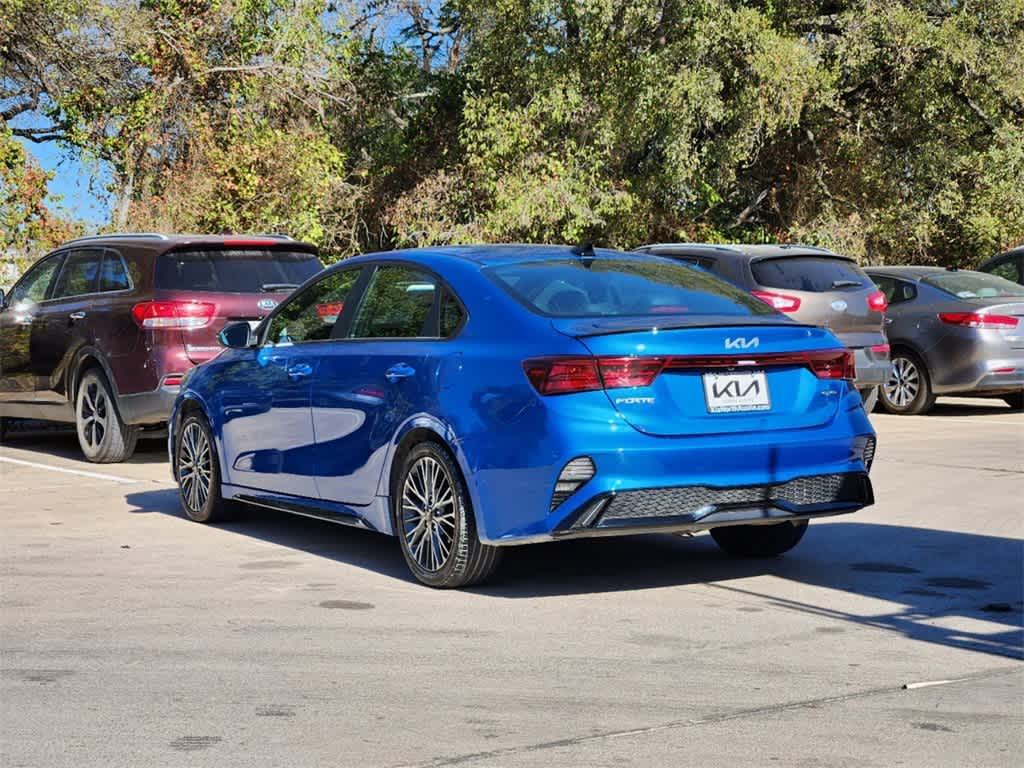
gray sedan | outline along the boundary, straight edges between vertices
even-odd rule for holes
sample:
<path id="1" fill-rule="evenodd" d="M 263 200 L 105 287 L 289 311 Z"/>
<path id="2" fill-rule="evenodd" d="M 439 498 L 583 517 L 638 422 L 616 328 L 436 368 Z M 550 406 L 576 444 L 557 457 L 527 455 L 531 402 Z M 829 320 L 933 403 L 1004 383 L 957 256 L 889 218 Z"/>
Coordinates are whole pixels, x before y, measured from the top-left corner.
<path id="1" fill-rule="evenodd" d="M 880 393 L 880 402 L 887 411 L 898 414 L 919 414 L 931 409 L 937 395 L 953 395 L 1001 397 L 1014 409 L 1024 408 L 1024 287 L 994 275 L 972 271 L 949 270 L 939 267 L 872 267 L 865 270 L 886 295 L 888 302 L 886 320 L 893 367 L 892 375 Z"/>

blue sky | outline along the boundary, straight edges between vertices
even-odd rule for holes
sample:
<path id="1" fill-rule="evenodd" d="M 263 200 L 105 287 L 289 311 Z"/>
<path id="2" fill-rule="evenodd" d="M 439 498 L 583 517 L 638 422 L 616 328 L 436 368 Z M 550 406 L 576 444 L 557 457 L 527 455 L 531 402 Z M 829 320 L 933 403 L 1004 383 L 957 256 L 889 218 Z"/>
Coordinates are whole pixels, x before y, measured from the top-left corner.
<path id="1" fill-rule="evenodd" d="M 106 224 L 110 217 L 110 205 L 103 195 L 99 195 L 90 190 L 90 177 L 97 171 L 99 179 L 95 185 L 102 193 L 104 169 L 90 167 L 54 142 L 39 144 L 21 141 L 27 152 L 45 169 L 56 173 L 49 185 L 50 201 L 54 208 L 62 209 L 73 218 L 84 222 L 92 228 Z"/>

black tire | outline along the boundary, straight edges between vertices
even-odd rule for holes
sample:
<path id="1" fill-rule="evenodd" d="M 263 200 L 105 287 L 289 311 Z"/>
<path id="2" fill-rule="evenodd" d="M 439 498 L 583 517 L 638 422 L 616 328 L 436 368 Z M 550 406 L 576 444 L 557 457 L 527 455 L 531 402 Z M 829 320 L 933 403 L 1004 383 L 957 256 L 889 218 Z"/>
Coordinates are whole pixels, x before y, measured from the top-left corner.
<path id="1" fill-rule="evenodd" d="M 1019 410 L 1024 410 L 1024 392 L 1020 392 L 1003 396 L 1003 400 L 1009 405 L 1011 409 L 1021 411 Z"/>
<path id="2" fill-rule="evenodd" d="M 86 372 L 79 383 L 75 398 L 76 431 L 81 449 L 88 460 L 95 463 L 114 463 L 126 461 L 133 454 L 141 431 L 140 427 L 125 424 L 120 415 L 111 388 L 104 375 L 99 369 L 93 368 Z"/>
<path id="3" fill-rule="evenodd" d="M 892 354 L 892 371 L 889 379 L 879 390 L 879 399 L 884 410 L 890 413 L 900 415 L 919 415 L 927 413 L 934 405 L 936 399 L 931 387 L 930 377 L 926 367 L 918 356 L 906 350 L 900 350 Z"/>
<path id="4" fill-rule="evenodd" d="M 862 399 L 863 407 L 866 413 L 870 414 L 876 406 L 879 396 L 880 387 L 877 386 L 859 390 Z"/>
<path id="5" fill-rule="evenodd" d="M 775 557 L 788 551 L 798 544 L 803 537 L 808 527 L 808 520 L 802 520 L 769 525 L 741 525 L 712 528 L 709 533 L 721 549 L 731 556 L 754 558 Z"/>
<path id="6" fill-rule="evenodd" d="M 196 522 L 211 523 L 231 519 L 238 505 L 223 499 L 221 492 L 221 475 L 216 444 L 206 419 L 197 412 L 184 417 L 176 437 L 174 475 L 178 482 L 180 508 L 187 517 Z M 204 493 L 199 492 L 204 480 L 207 484 Z"/>
<path id="7" fill-rule="evenodd" d="M 437 588 L 459 588 L 481 583 L 494 573 L 500 560 L 501 548 L 484 544 L 479 540 L 473 513 L 463 478 L 457 466 L 443 446 L 432 440 L 414 446 L 403 458 L 392 492 L 392 512 L 395 529 L 402 553 L 411 572 L 423 584 Z M 444 504 L 449 491 L 451 500 Z"/>

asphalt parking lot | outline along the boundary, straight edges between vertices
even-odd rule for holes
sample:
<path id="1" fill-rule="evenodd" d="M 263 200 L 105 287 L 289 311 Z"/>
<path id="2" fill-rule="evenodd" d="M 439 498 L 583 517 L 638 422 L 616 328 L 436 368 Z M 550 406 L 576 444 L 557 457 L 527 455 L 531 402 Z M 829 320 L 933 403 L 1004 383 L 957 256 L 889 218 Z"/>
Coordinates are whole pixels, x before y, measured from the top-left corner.
<path id="1" fill-rule="evenodd" d="M 462 592 L 436 592 L 412 582 L 393 539 L 256 509 L 240 521 L 208 528 L 180 517 L 161 441 L 150 441 L 129 464 L 98 466 L 82 461 L 71 433 L 16 433 L 0 450 L 0 766 L 587 766 L 1010 766 L 1024 753 L 1024 502 L 1024 417 L 995 402 L 946 400 L 928 417 L 873 416 L 879 435 L 874 508 L 814 525 L 798 548 L 776 562 L 726 560 L 709 538 L 643 537 L 539 545 L 513 550 L 493 585 Z"/>

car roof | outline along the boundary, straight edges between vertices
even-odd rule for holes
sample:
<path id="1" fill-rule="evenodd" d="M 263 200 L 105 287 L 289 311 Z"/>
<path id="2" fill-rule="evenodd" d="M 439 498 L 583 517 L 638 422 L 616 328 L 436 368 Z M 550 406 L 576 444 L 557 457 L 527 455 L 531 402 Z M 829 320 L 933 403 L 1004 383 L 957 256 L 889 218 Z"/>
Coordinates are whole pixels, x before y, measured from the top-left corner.
<path id="1" fill-rule="evenodd" d="M 880 266 L 876 267 L 864 267 L 865 272 L 869 274 L 877 274 L 886 276 L 899 277 L 912 280 L 919 280 L 931 274 L 942 273 L 949 271 L 945 267 L 937 266 Z M 965 272 L 971 272 L 971 270 L 958 270 Z"/>
<path id="2" fill-rule="evenodd" d="M 218 235 L 198 234 L 175 234 L 127 232 L 94 235 L 82 237 L 63 243 L 60 247 L 96 245 L 114 245 L 147 248 L 163 252 L 191 246 L 284 246 L 298 250 L 315 251 L 315 245 L 297 241 L 286 235 L 274 234 L 222 234 Z"/>
<path id="3" fill-rule="evenodd" d="M 983 268 L 1004 259 L 1016 256 L 1024 256 L 1024 245 L 1020 245 L 1001 252 L 983 262 L 981 266 Z"/>
<path id="4" fill-rule="evenodd" d="M 838 254 L 825 248 L 803 244 L 720 244 L 680 242 L 676 243 L 659 243 L 642 246 L 635 250 L 641 252 L 667 256 L 701 253 L 717 254 L 754 260 L 803 256 L 814 256 L 843 259 L 853 261 L 851 257 Z"/>
<path id="5" fill-rule="evenodd" d="M 492 245 L 478 244 L 414 248 L 370 253 L 347 259 L 339 263 L 349 265 L 366 261 L 399 260 L 421 261 L 427 264 L 450 260 L 473 263 L 484 267 L 528 261 L 563 260 L 577 257 L 578 246 L 560 245 L 510 244 Z M 652 254 L 622 252 L 612 249 L 594 248 L 595 259 L 608 258 L 655 258 Z"/>

